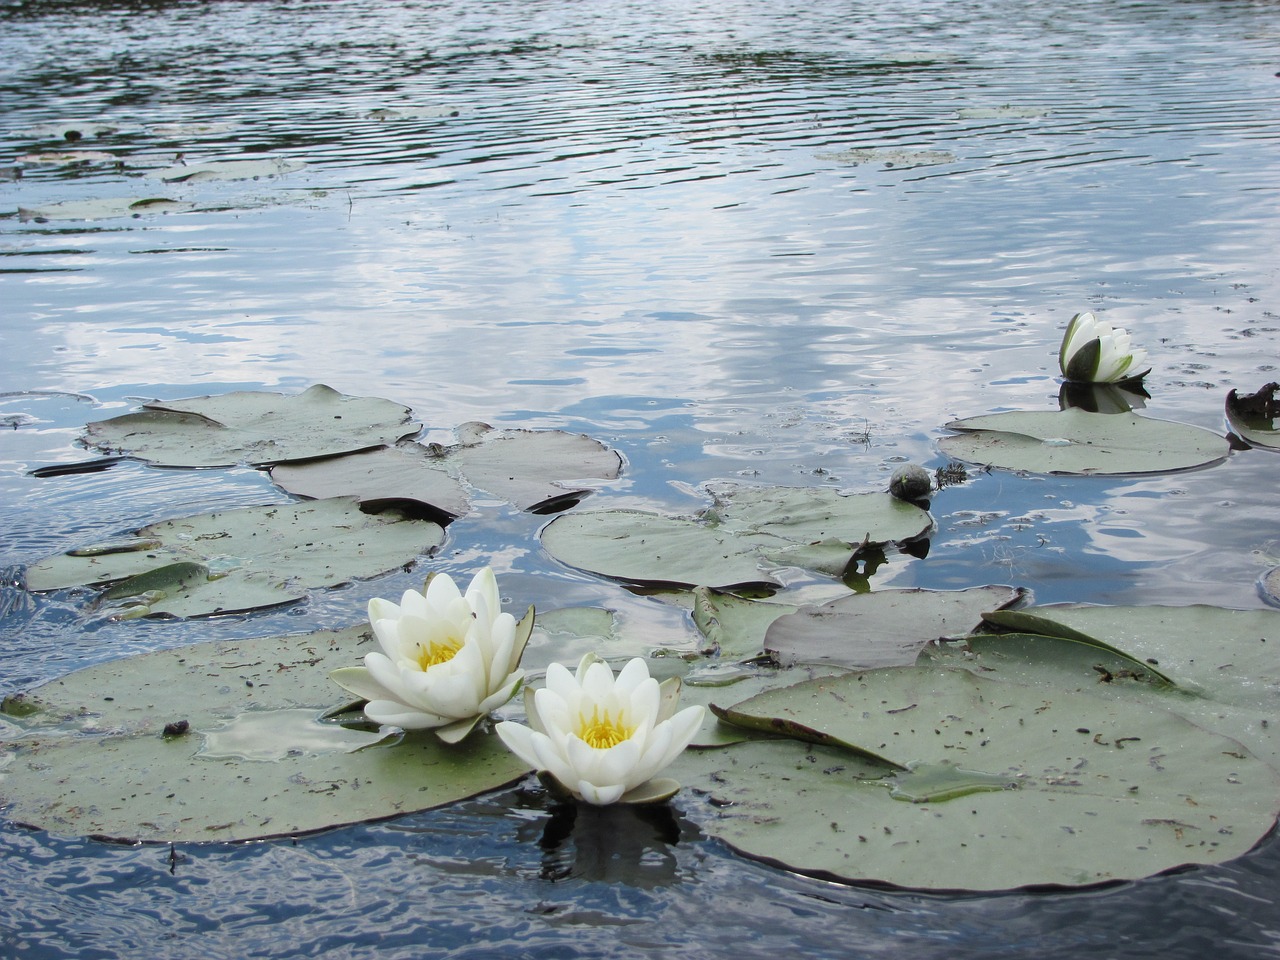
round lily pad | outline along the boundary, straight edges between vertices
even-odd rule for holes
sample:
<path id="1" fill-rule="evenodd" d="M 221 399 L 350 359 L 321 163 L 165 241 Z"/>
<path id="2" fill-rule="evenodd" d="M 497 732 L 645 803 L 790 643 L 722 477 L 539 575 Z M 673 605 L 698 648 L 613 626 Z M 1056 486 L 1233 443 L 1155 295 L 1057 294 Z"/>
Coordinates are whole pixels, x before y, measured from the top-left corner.
<path id="1" fill-rule="evenodd" d="M 491 733 L 478 731 L 451 747 L 429 733 L 398 735 L 391 731 L 345 727 L 324 716 L 343 696 L 327 677 L 332 669 L 355 664 L 371 644 L 366 630 L 357 628 L 333 632 L 192 645 L 93 666 L 4 701 L 0 745 L 10 758 L 0 778 L 0 795 L 6 819 L 53 832 L 123 841 L 243 840 L 300 833 L 439 806 L 491 790 L 520 779 L 528 770 Z"/>
<path id="2" fill-rule="evenodd" d="M 443 542 L 444 530 L 435 523 L 390 512 L 367 514 L 351 498 L 249 507 L 160 522 L 136 530 L 129 536 L 43 559 L 26 569 L 26 586 L 35 592 L 85 585 L 111 584 L 99 598 L 122 616 L 163 615 L 186 617 L 235 612 L 297 601 L 312 589 L 334 586 L 355 578 L 369 578 L 411 563 Z"/>
<path id="3" fill-rule="evenodd" d="M 1097 414 L 1071 408 L 1057 412 L 1013 411 L 949 422 L 946 428 L 961 432 L 939 440 L 941 451 L 952 458 L 1006 469 L 1036 473 L 1098 475 L 1161 473 L 1201 467 L 1224 459 L 1230 450 L 1226 440 L 1209 431 L 1190 425 L 1142 417 L 1132 413 Z"/>
<path id="4" fill-rule="evenodd" d="M 921 650 L 932 641 L 966 635 L 981 624 L 983 612 L 1007 607 L 1021 600 L 1025 592 L 1011 587 L 987 586 L 958 591 L 935 591 L 920 589 L 892 589 L 852 595 L 816 606 L 805 606 L 774 620 L 766 630 L 764 648 L 785 666 L 800 662 L 834 664 L 863 669 L 914 664 Z"/>
<path id="5" fill-rule="evenodd" d="M 271 470 L 272 480 L 291 493 L 307 497 L 355 496 L 368 505 L 400 501 L 418 502 L 451 518 L 464 515 L 469 509 L 469 486 L 497 494 L 527 511 L 548 514 L 574 505 L 592 491 L 583 481 L 616 479 L 623 465 L 620 455 L 589 437 L 558 431 L 498 430 L 484 424 L 470 423 L 458 428 L 463 442 L 449 447 L 407 441 L 391 447 L 306 462 L 278 465 Z"/>
<path id="6" fill-rule="evenodd" d="M 1034 886 L 1081 886 L 1149 876 L 1188 864 L 1222 862 L 1245 853 L 1272 828 L 1280 805 L 1280 774 L 1238 744 L 1148 703 L 986 680 L 963 670 L 905 667 L 828 677 L 768 692 L 719 711 L 722 719 L 817 742 L 748 741 L 720 749 L 687 752 L 670 771 L 673 777 L 708 798 L 706 830 L 748 855 L 815 876 L 932 890 L 992 890 Z"/>
<path id="7" fill-rule="evenodd" d="M 791 565 L 838 577 L 871 545 L 909 541 L 927 534 L 934 522 L 927 511 L 881 492 L 846 496 L 824 488 L 761 488 L 726 486 L 712 489 L 714 503 L 700 518 L 681 518 L 633 510 L 584 511 L 558 518 L 542 530 L 542 545 L 556 558 L 569 565 L 623 581 L 662 586 L 703 586 L 723 588 L 779 583 L 770 570 Z"/>
<path id="8" fill-rule="evenodd" d="M 288 460 L 316 458 L 381 446 L 418 433 L 421 424 L 412 421 L 410 409 L 384 399 L 346 396 L 324 385 L 315 385 L 300 394 L 289 396 L 266 392 L 237 391 L 223 395 L 144 404 L 141 411 L 87 425 L 84 439 L 87 444 L 107 453 L 121 453 L 159 465 L 179 467 L 208 467 L 241 464 L 266 465 Z"/>

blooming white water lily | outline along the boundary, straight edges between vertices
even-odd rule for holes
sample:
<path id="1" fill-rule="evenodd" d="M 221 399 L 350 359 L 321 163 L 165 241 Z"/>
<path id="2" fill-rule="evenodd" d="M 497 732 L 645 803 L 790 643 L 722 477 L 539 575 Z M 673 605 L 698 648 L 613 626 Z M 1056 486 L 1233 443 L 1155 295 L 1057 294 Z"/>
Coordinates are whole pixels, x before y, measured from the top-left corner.
<path id="1" fill-rule="evenodd" d="M 1122 328 L 1113 328 L 1108 322 L 1098 320 L 1090 311 L 1074 315 L 1067 328 L 1059 352 L 1060 370 L 1068 381 L 1087 383 L 1108 383 L 1141 379 L 1150 369 L 1141 369 L 1147 355 L 1144 349 L 1132 348 L 1130 335 Z"/>
<path id="2" fill-rule="evenodd" d="M 330 673 L 336 684 L 367 701 L 363 712 L 373 722 L 410 729 L 433 729 L 445 742 L 456 742 L 466 736 L 480 719 L 515 695 L 525 675 L 517 668 L 534 623 L 533 607 L 518 624 L 510 613 L 501 612 L 496 577 L 488 566 L 475 575 L 464 594 L 447 574 L 431 576 L 422 592 L 406 590 L 399 604 L 377 597 L 368 603 L 368 618 L 382 650 L 366 654 L 363 667 L 343 668 Z"/>
<path id="3" fill-rule="evenodd" d="M 529 727 L 510 721 L 499 722 L 494 729 L 507 747 L 523 761 L 549 775 L 574 797 L 592 804 L 655 802 L 667 799 L 679 790 L 679 784 L 669 779 L 652 779 L 685 749 L 701 725 L 705 708 L 695 705 L 676 712 L 681 682 L 674 677 L 660 683 L 650 676 L 644 659 L 632 658 L 615 677 L 609 665 L 592 653 L 585 655 L 574 674 L 556 662 L 547 668 L 545 688 L 524 691 Z"/>

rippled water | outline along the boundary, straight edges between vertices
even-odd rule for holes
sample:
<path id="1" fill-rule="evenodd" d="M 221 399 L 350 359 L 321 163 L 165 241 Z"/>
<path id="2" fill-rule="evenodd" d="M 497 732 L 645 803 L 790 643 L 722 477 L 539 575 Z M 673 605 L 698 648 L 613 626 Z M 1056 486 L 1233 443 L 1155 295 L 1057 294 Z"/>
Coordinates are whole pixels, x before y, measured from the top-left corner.
<path id="1" fill-rule="evenodd" d="M 1223 431 L 1223 397 L 1278 379 L 1277 242 L 1280 225 L 1280 8 L 1263 2 L 859 3 L 382 3 L 378 2 L 0 4 L 0 159 L 67 147 L 111 152 L 120 163 L 32 166 L 0 180 L 0 416 L 16 426 L 0 432 L 0 692 L 22 689 L 95 661 L 195 640 L 356 622 L 369 595 L 391 595 L 421 573 L 344 587 L 289 611 L 194 624 L 95 622 L 68 597 L 34 598 L 13 586 L 26 562 L 157 518 L 283 498 L 255 471 L 166 472 L 128 464 L 103 473 L 36 481 L 27 468 L 82 458 L 77 428 L 150 399 L 264 388 L 294 392 L 314 382 L 410 404 L 439 441 L 464 421 L 580 430 L 615 446 L 628 471 L 594 500 L 693 512 L 710 478 L 877 489 L 902 460 L 942 467 L 936 444 L 948 419 L 1005 409 L 1057 409 L 1056 351 L 1062 325 L 1083 308 L 1128 327 L 1153 356 L 1146 413 Z M 2 827 L 0 943 L 12 957 L 487 956 L 685 956 L 1142 957 L 1262 956 L 1280 953 L 1275 841 L 1230 864 L 1088 893 L 951 898 L 821 884 L 736 857 L 675 811 L 655 820 L 624 811 L 559 823 L 536 796 L 513 792 L 411 817 L 290 841 L 180 849 L 124 848 Z M 958 587 L 1002 581 L 1030 587 L 1039 601 L 1261 603 L 1256 578 L 1280 561 L 1275 454 L 1247 450 L 1208 470 L 1144 479 L 979 476 L 934 498 L 937 528 L 926 559 L 891 556 L 871 585 Z M 671 615 L 646 598 L 554 565 L 536 547 L 537 518 L 488 503 L 456 525 L 434 567 L 465 572 L 492 558 L 514 607 L 606 604 L 657 630 Z M 266 156 L 306 162 L 282 178 L 181 185 L 145 178 L 181 155 L 186 162 Z M 55 202 L 160 196 L 195 205 L 192 211 L 80 221 L 16 215 Z M 68 145 L 38 128 L 109 121 L 117 131 Z"/>

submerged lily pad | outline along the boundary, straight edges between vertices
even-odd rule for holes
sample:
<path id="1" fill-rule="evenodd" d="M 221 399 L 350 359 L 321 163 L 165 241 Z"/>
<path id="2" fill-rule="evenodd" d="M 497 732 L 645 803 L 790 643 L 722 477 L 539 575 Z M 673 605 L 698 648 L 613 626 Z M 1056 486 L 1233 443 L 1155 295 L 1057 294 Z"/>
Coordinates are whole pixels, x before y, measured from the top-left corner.
<path id="1" fill-rule="evenodd" d="M 779 582 L 767 568 L 797 566 L 838 577 L 869 546 L 918 538 L 933 527 L 929 512 L 884 493 L 845 496 L 824 488 L 769 488 L 723 487 L 712 491 L 716 502 L 698 519 L 672 517 L 635 510 L 586 511 L 558 518 L 542 530 L 542 544 L 553 557 L 571 566 L 628 582 L 664 586 L 705 586 L 721 589 Z"/>
<path id="2" fill-rule="evenodd" d="M 180 164 L 158 170 L 148 171 L 147 177 L 171 183 L 211 181 L 228 181 L 282 176 L 305 168 L 306 164 L 298 160 L 275 159 L 245 159 L 188 164 Z"/>
<path id="3" fill-rule="evenodd" d="M 1100 475 L 1159 473 L 1190 469 L 1214 463 L 1228 456 L 1228 441 L 1209 431 L 1190 425 L 1141 417 L 1133 413 L 1095 414 L 1074 408 L 1053 412 L 1013 411 L 948 422 L 947 428 L 961 433 L 940 439 L 939 446 L 946 455 L 960 460 L 1013 470 L 1041 473 Z"/>
<path id="4" fill-rule="evenodd" d="M 367 630 L 357 628 L 316 634 L 197 644 L 93 666 L 4 701 L 0 748 L 12 757 L 0 778 L 0 794 L 6 819 L 58 833 L 127 841 L 241 840 L 295 834 L 431 808 L 492 790 L 518 779 L 528 771 L 492 734 L 476 732 L 458 745 L 447 746 L 428 733 L 399 736 L 388 730 L 350 729 L 322 716 L 336 701 L 329 670 L 356 663 L 368 644 Z"/>
<path id="5" fill-rule="evenodd" d="M 937 890 L 990 890 L 1043 885 L 1079 886 L 1145 877 L 1187 864 L 1223 862 L 1246 852 L 1271 829 L 1280 805 L 1280 775 L 1237 743 L 1146 703 L 981 679 L 965 670 L 902 667 L 814 680 L 759 695 L 719 712 L 732 721 L 820 743 L 752 742 L 683 755 L 670 772 L 686 786 L 706 794 L 715 811 L 705 828 L 748 856 L 826 878 Z"/>
<path id="6" fill-rule="evenodd" d="M 381 446 L 415 434 L 421 428 L 406 407 L 381 398 L 346 396 L 320 383 L 297 395 L 243 391 L 222 395 L 144 404 L 142 411 L 88 424 L 84 442 L 104 452 L 121 453 L 162 466 L 189 467 L 229 466 L 241 463 L 260 465 L 325 456 Z"/>
<path id="7" fill-rule="evenodd" d="M 469 509 L 468 485 L 496 494 L 524 510 L 545 514 L 572 506 L 591 492 L 590 486 L 572 481 L 616 479 L 622 468 L 620 455 L 589 437 L 557 431 L 498 430 L 481 423 L 468 423 L 459 428 L 461 442 L 448 448 L 405 441 L 396 446 L 322 460 L 278 466 L 271 470 L 272 479 L 288 492 L 305 497 L 355 496 L 369 506 L 406 500 L 426 505 L 452 518 L 464 515 Z"/>
<path id="8" fill-rule="evenodd" d="M 100 151 L 71 150 L 67 151 L 50 151 L 20 155 L 16 158 L 17 162 L 53 165 L 71 165 L 104 162 L 113 163 L 120 159 L 116 155 Z"/>
<path id="9" fill-rule="evenodd" d="M 18 215 L 21 220 L 91 220 L 184 212 L 194 209 L 194 204 L 161 197 L 147 197 L 139 198 L 126 197 L 92 200 L 73 200 L 56 202 L 33 208 L 19 207 Z"/>
<path id="10" fill-rule="evenodd" d="M 365 514 L 351 498 L 249 507 L 160 522 L 139 529 L 127 538 L 46 558 L 26 569 L 26 585 L 35 592 L 85 585 L 113 584 L 99 598 L 120 616 L 166 615 L 184 617 L 230 613 L 302 600 L 310 589 L 333 586 L 357 578 L 369 578 L 411 563 L 443 542 L 444 530 L 434 523 L 393 513 Z"/>

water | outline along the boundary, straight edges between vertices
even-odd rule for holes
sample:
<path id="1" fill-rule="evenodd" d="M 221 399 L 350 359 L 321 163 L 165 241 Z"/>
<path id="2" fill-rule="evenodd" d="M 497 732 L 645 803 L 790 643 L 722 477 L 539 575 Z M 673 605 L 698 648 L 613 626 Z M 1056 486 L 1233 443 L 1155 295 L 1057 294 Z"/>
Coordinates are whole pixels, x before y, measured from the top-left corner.
<path id="1" fill-rule="evenodd" d="M 69 147 L 113 152 L 124 165 L 32 166 L 0 186 L 0 413 L 19 424 L 0 433 L 0 693 L 26 688 L 92 662 L 197 640 L 355 623 L 368 596 L 395 594 L 421 572 L 343 587 L 290 610 L 193 624 L 96 622 L 69 596 L 34 598 L 13 586 L 27 562 L 158 518 L 284 498 L 254 470 L 167 472 L 126 464 L 104 473 L 37 481 L 30 467 L 80 459 L 78 427 L 149 400 L 255 388 L 295 392 L 314 382 L 409 404 L 442 443 L 465 420 L 586 432 L 624 453 L 627 473 L 593 500 L 692 513 L 711 478 L 877 490 L 901 461 L 943 466 L 936 444 L 948 419 L 1007 409 L 1056 409 L 1059 331 L 1074 312 L 1089 308 L 1128 328 L 1153 357 L 1146 414 L 1223 431 L 1223 397 L 1277 379 L 1278 9 L 1267 3 L 903 2 L 883 4 L 459 2 L 352 3 L 7 3 L 0 7 L 0 158 Z M 655 821 L 627 811 L 565 823 L 518 789 L 442 810 L 295 840 L 190 848 L 119 847 L 3 826 L 0 844 L 9 893 L 0 909 L 0 945 L 13 957 L 531 956 L 948 956 L 1255 957 L 1280 953 L 1273 894 L 1280 870 L 1274 839 L 1235 863 L 1091 892 L 928 897 L 826 884 L 738 858 L 675 809 Z M 1274 454 L 1248 450 L 1211 469 L 1145 479 L 976 476 L 934 499 L 937 527 L 926 559 L 892 555 L 872 587 L 1018 583 L 1041 600 L 1262 606 L 1256 579 L 1280 561 Z M 492 559 L 513 607 L 608 604 L 643 625 L 672 626 L 651 600 L 551 563 L 535 543 L 539 519 L 488 501 L 457 524 L 432 567 L 464 574 Z M 307 168 L 279 179 L 180 185 L 144 178 L 182 153 L 186 162 L 268 156 L 305 161 Z M 93 220 L 20 219 L 15 211 L 64 201 L 163 197 L 196 205 L 188 212 Z M 68 145 L 31 128 L 109 120 L 117 132 Z"/>

